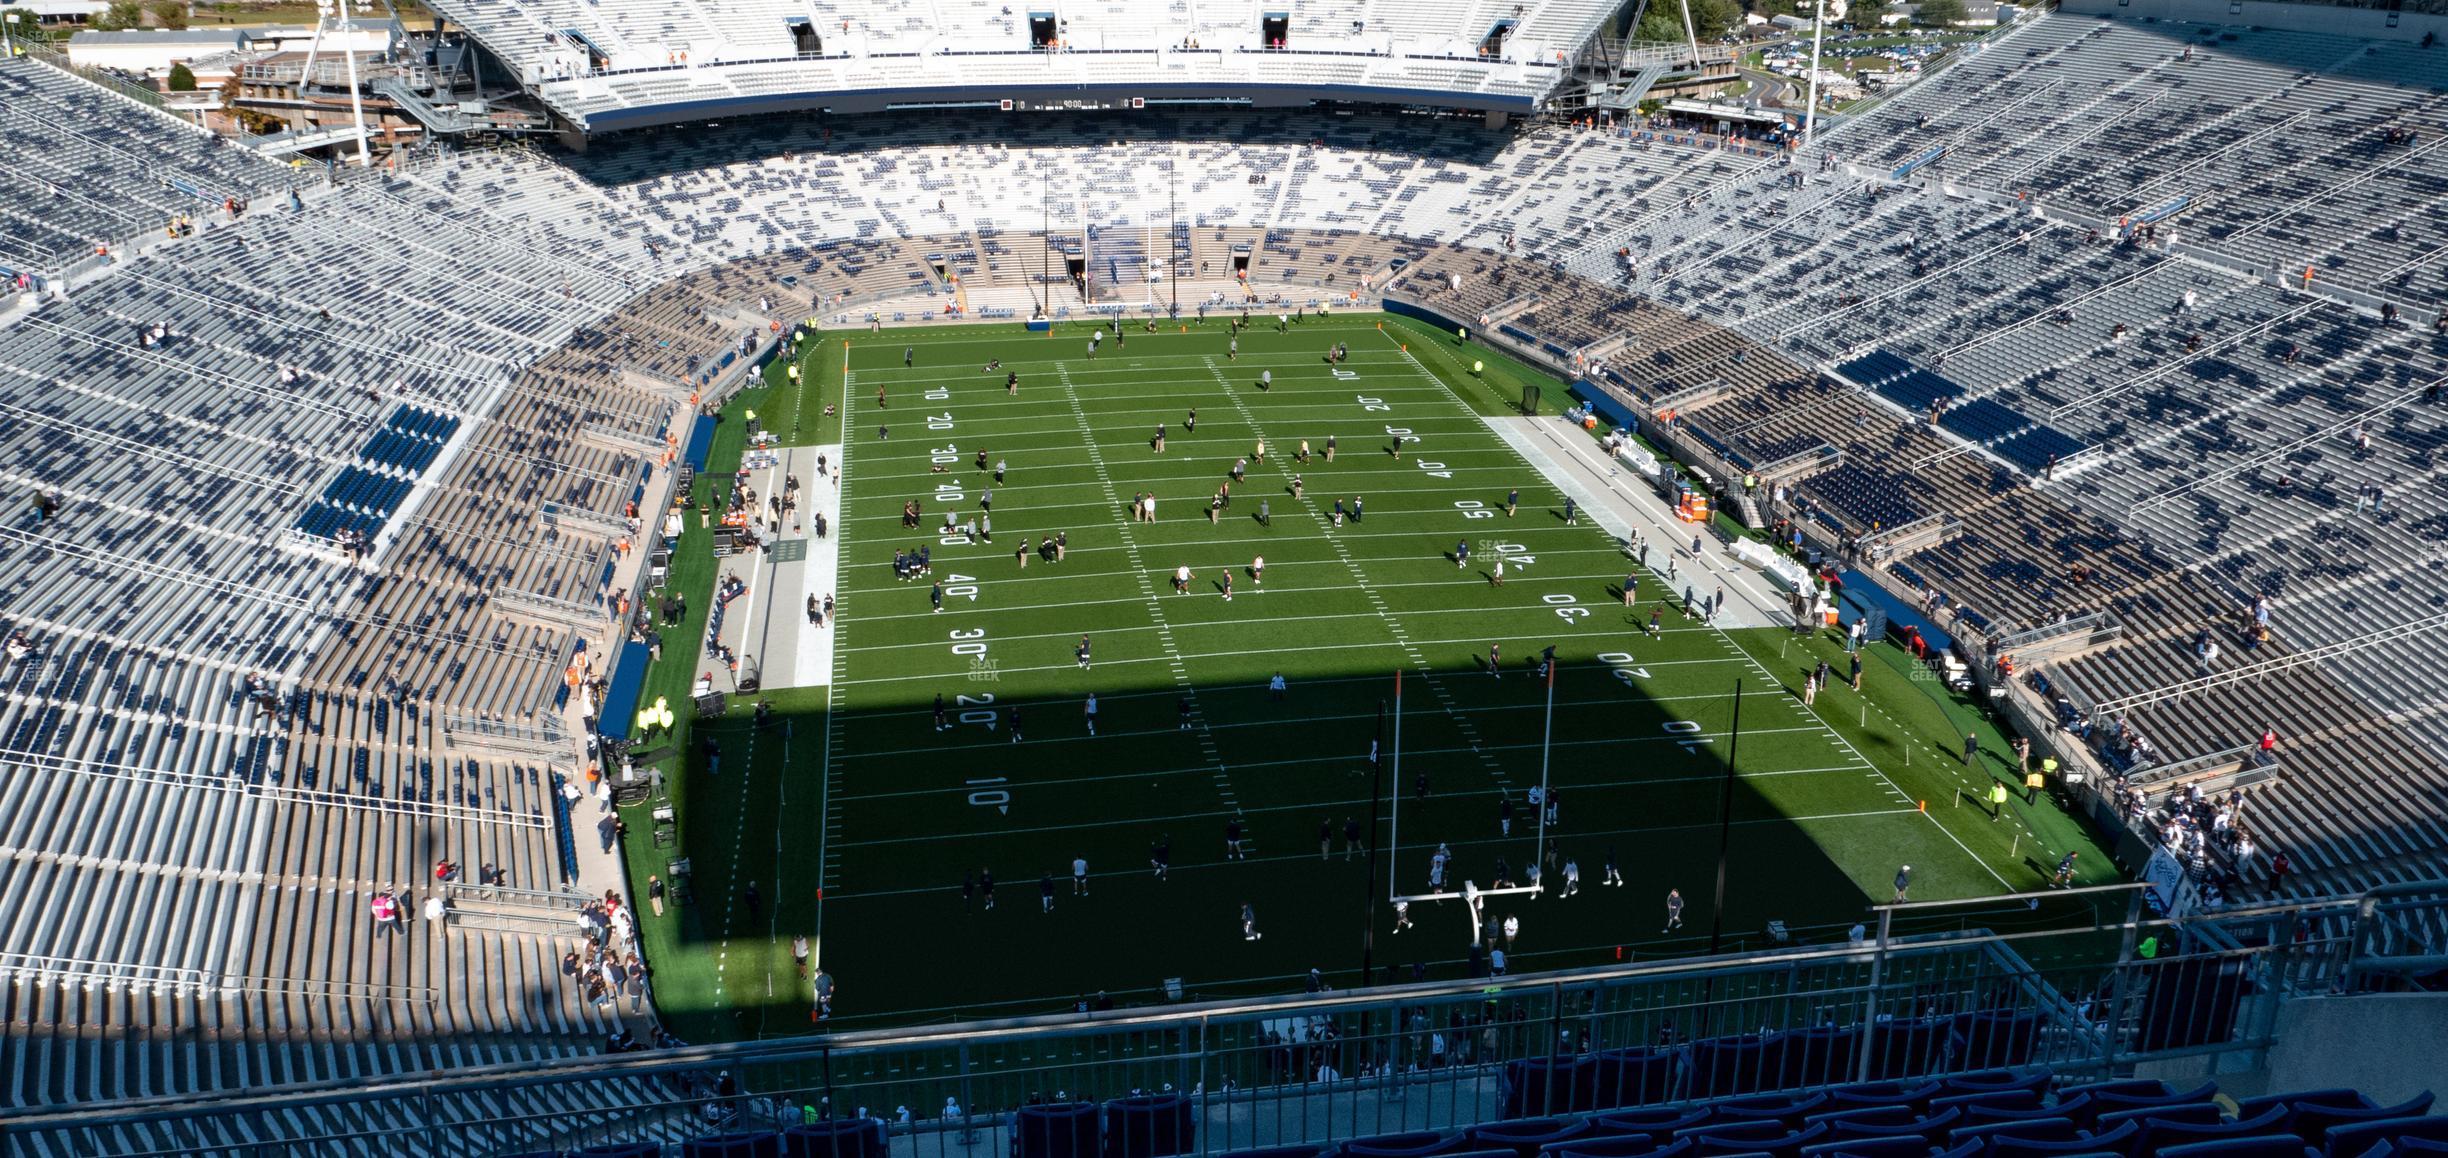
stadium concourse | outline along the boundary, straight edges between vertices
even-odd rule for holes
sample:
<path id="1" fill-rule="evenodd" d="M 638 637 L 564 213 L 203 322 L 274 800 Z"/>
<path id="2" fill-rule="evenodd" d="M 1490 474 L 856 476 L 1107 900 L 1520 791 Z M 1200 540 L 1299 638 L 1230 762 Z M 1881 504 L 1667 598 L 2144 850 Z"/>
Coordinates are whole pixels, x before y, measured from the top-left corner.
<path id="1" fill-rule="evenodd" d="M 0 263 L 6 476 L 24 498 L 0 539 L 11 645 L 0 697 L 2 1099 L 32 1108 L 556 1058 L 650 1025 L 618 991 L 636 972 L 619 938 L 571 922 L 596 897 L 646 904 L 605 849 L 620 836 L 583 795 L 583 727 L 648 566 L 639 515 L 668 501 L 705 396 L 729 390 L 787 322 L 1022 317 L 1041 299 L 1066 318 L 1149 301 L 1149 273 L 1175 269 L 1304 305 L 1391 297 L 1463 321 L 1589 385 L 1586 402 L 1728 481 L 1759 476 L 1763 524 L 1855 565 L 1958 639 L 2044 746 L 2115 784 L 2109 810 L 2235 895 L 2307 896 L 2441 874 L 2448 728 L 2430 672 L 2448 629 L 2441 438 L 2448 58 L 2406 41 L 2050 13 L 2002 30 L 1947 70 L 1792 151 L 1641 125 L 1493 132 L 1472 121 L 1296 112 L 1158 113 L 954 125 L 911 115 L 764 121 L 597 140 L 586 153 L 478 152 L 387 175 L 286 170 L 29 59 L 0 60 Z M 632 82 L 566 79 L 572 108 L 679 104 L 690 74 L 642 69 Z M 470 26 L 547 70 L 556 19 L 470 6 Z M 675 43 L 625 7 L 586 20 L 650 57 Z M 635 1095 L 610 1082 L 557 1089 L 575 1118 Z M 1511 65 L 1470 64 L 1461 84 L 1500 88 Z M 1376 28 L 1408 17 L 1358 3 L 1348 22 Z"/>

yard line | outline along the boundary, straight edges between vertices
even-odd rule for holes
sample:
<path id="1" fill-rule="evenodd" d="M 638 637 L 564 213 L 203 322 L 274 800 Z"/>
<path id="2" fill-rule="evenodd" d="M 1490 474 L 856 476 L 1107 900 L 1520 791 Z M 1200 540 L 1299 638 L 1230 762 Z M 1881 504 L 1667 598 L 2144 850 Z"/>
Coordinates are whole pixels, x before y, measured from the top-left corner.
<path id="1" fill-rule="evenodd" d="M 1020 604 L 997 604 L 994 609 L 1002 611 L 1053 610 L 1119 604 L 1137 604 L 1139 599 L 1123 598 Z M 1127 575 L 1123 571 L 1059 571 L 1043 577 L 1046 583 L 1068 578 Z M 1541 580 L 1550 582 L 1619 579 L 1620 572 L 1611 572 L 1560 576 L 1544 575 Z M 914 611 L 863 617 L 870 621 L 931 618 L 932 611 Z M 1441 580 L 1379 583 L 1381 589 L 1443 586 L 1452 581 Z M 877 593 L 899 589 L 901 584 L 875 587 L 843 587 L 840 591 Z M 1014 584 L 1040 582 L 1039 575 L 997 582 Z M 1325 561 L 1300 561 L 1280 565 L 1297 567 L 1323 565 Z M 1087 554 L 1090 548 L 1072 548 L 1070 554 Z M 1120 548 L 1096 548 L 1097 552 Z"/>
<path id="2" fill-rule="evenodd" d="M 1183 664 L 1184 658 L 1171 636 L 1166 614 L 1137 545 L 1131 523 L 1116 510 L 1108 509 L 1121 536 L 1151 617 L 1156 623 L 1176 686 L 1188 704 L 1198 740 L 1214 767 L 1213 782 L 1223 803 L 1236 814 L 1241 810 L 1228 771 L 1218 752 L 1195 687 L 1191 683 Z M 1087 440 L 1092 466 L 1105 493 L 1119 494 L 1093 438 L 1093 427 L 1064 366 L 1058 363 L 1055 371 L 1069 402 L 1082 438 Z"/>
<path id="3" fill-rule="evenodd" d="M 1723 773 L 1713 771 L 1696 775 L 1655 776 L 1599 781 L 1574 781 L 1566 786 L 1577 792 L 1687 784 L 1715 784 L 1723 781 Z M 1204 773 L 1209 769 L 1202 765 L 1030 781 L 1029 788 L 1104 784 L 1118 781 Z M 1737 773 L 1737 779 L 1745 781 L 1793 776 L 1817 776 L 1859 771 L 1857 764 L 1789 769 L 1765 769 Z M 1347 754 L 1244 763 L 1235 766 L 1244 772 L 1258 768 L 1283 768 L 1311 764 L 1351 764 L 1355 759 Z M 844 798 L 849 801 L 878 801 L 936 796 L 957 789 L 933 787 L 856 794 Z M 1503 788 L 1445 790 L 1433 794 L 1439 799 L 1475 798 L 1501 795 Z M 1470 749 L 1458 747 L 1414 749 L 1413 754 L 1459 754 Z M 1117 735 L 1163 735 L 1163 730 L 1113 734 Z M 1365 803 L 1366 794 L 1349 800 L 1317 803 Z M 1347 719 L 1373 718 L 1373 714 L 1336 718 Z"/>
<path id="4" fill-rule="evenodd" d="M 1382 619 L 1381 613 L 1371 611 L 1258 617 L 1217 622 L 1184 623 L 1178 626 L 1182 630 L 1209 628 L 1234 628 L 1283 623 L 1299 623 L 1345 619 Z M 1552 608 L 1542 604 L 1475 608 L 1409 609 L 1401 613 L 1406 616 L 1537 614 L 1542 616 L 1541 623 L 1553 618 Z M 873 645 L 845 650 L 864 652 L 886 652 L 938 647 L 941 641 L 921 640 L 903 643 Z M 1061 631 L 1022 635 L 997 636 L 997 643 L 1067 638 L 1078 633 Z M 1172 630 L 1150 625 L 1142 627 L 1102 627 L 1095 633 L 1101 636 Z M 1221 598 L 1219 593 L 1205 592 L 1173 599 Z M 932 618 L 932 612 L 901 615 L 887 618 Z M 1266 589 L 1274 591 L 1299 591 L 1303 589 L 1289 586 Z M 1680 661 L 1658 661 L 1663 665 Z M 1269 564 L 1270 574 L 1276 564 Z"/>
<path id="5" fill-rule="evenodd" d="M 1730 738 L 1731 732 L 1689 732 L 1636 736 L 1610 736 L 1597 738 L 1523 742 L 1512 744 L 1481 744 L 1475 740 L 1464 748 L 1418 749 L 1412 754 L 1445 754 L 1536 749 L 1547 743 L 1559 749 L 1610 745 L 1657 744 L 1679 745 L 1691 741 Z M 938 755 L 962 752 L 1009 751 L 1012 746 L 1007 741 L 947 744 L 920 748 L 881 749 L 842 755 L 839 760 L 896 758 L 917 755 Z M 1749 728 L 1743 733 L 1750 736 L 1813 733 L 1821 730 L 1813 725 L 1787 728 Z M 1304 757 L 1295 759 L 1244 762 L 1238 767 L 1251 768 L 1315 762 L 1315 758 Z M 1048 738 L 1033 743 L 1038 746 L 1065 743 L 1088 743 L 1092 738 L 1083 735 Z M 1131 734 L 1165 734 L 1161 729 Z"/>
<path id="6" fill-rule="evenodd" d="M 940 681 L 947 677 L 942 673 L 898 676 L 872 676 L 863 678 L 860 682 L 873 685 L 902 682 Z M 1727 662 L 1722 658 L 1698 658 L 1649 661 L 1639 666 L 1650 668 L 1717 664 Z M 1269 648 L 1270 654 L 1324 651 L 1348 651 L 1350 644 Z M 1486 639 L 1483 634 L 1460 639 L 1415 641 L 1429 646 L 1449 646 L 1466 645 L 1475 649 Z M 1022 673 L 1065 670 L 1072 665 L 1052 664 L 1015 667 L 998 665 L 997 671 Z M 1246 651 L 1222 651 L 1206 653 L 1181 653 L 1177 658 L 1185 660 L 1246 657 Z M 1130 659 L 1105 661 L 1117 666 L 1141 663 L 1165 662 L 1174 657 L 1169 653 L 1166 658 Z M 1437 673 L 1422 660 L 1416 666 L 1433 677 Z M 1186 598 L 1221 598 L 1213 594 Z M 1695 628 L 1681 628 L 1676 631 L 1704 630 Z"/>
<path id="7" fill-rule="evenodd" d="M 1290 686 L 1300 693 L 1347 684 L 1380 685 L 1384 677 L 1372 674 L 1364 676 L 1317 678 L 1296 681 Z M 1516 704 L 1490 704 L 1460 709 L 1470 713 L 1543 710 L 1544 702 L 1535 700 Z M 1689 701 L 1722 701 L 1725 697 L 1720 691 L 1688 695 L 1644 697 L 1648 703 L 1669 703 Z M 889 710 L 872 713 L 865 717 L 872 720 L 931 717 L 931 708 L 922 706 L 906 710 Z M 1100 703 L 1170 697 L 1174 692 L 1167 690 L 1100 695 Z M 1557 707 L 1584 706 L 1594 707 L 1621 704 L 1620 697 L 1608 696 L 1589 700 L 1558 699 Z M 1355 715 L 1303 715 L 1288 722 L 1374 718 L 1374 712 Z M 1246 723 L 1211 723 L 1210 727 L 1220 730 L 1248 727 L 1273 727 L 1278 722 L 1269 720 Z M 1588 665 L 1558 660 L 1567 672 Z M 1739 659 L 1690 661 L 1701 662 L 1739 664 Z M 1255 681 L 1245 686 L 1252 691 L 1262 690 L 1263 685 Z"/>
<path id="8" fill-rule="evenodd" d="M 977 483 L 959 487 L 966 503 L 968 491 L 991 489 L 999 493 L 1009 493 L 1048 490 L 1077 493 L 1076 483 L 1021 484 Z M 1417 487 L 1374 486 L 1368 487 L 1370 495 L 1415 494 L 1450 495 L 1457 487 L 1431 484 Z M 930 471 L 901 473 L 871 472 L 863 477 L 882 481 L 944 479 L 951 477 Z M 1391 474 L 1407 478 L 1418 478 L 1417 470 L 1388 469 L 1382 470 L 1336 471 L 1335 479 L 1345 482 L 1361 474 Z M 1215 473 L 1212 467 L 1201 466 L 1196 473 L 1184 473 L 1180 479 L 1160 478 L 1149 480 L 1155 483 L 1205 481 Z M 1062 469 L 1089 467 L 1089 462 L 1076 463 L 1029 463 L 1025 471 L 1032 474 Z M 1523 530 L 1566 530 L 1559 521 L 1550 527 L 1534 520 L 1507 524 Z M 1031 511 L 1102 507 L 1101 501 L 1031 507 Z M 897 521 L 900 516 L 896 513 L 865 515 L 846 521 L 855 522 L 892 518 Z M 1388 515 L 1450 513 L 1450 509 L 1431 509 L 1423 511 L 1389 510 Z M 1193 455 L 1175 461 L 1195 463 L 1202 461 Z M 1210 461 L 1218 461 L 1229 456 L 1220 454 Z M 1140 446 L 1141 441 L 1117 445 Z M 993 457 L 1008 457 L 997 452 Z"/>
<path id="9" fill-rule="evenodd" d="M 863 847 L 917 843 L 940 843 L 966 836 L 998 836 L 1069 832 L 1112 827 L 1113 821 L 1092 821 L 1008 829 L 992 834 L 935 834 L 855 842 Z M 1733 820 L 1735 826 L 1770 824 L 1783 825 L 1904 815 L 1916 811 L 1910 808 L 1887 808 L 1795 816 L 1782 814 Z M 1619 840 L 1670 832 L 1717 829 L 1720 822 L 1714 816 L 1695 823 L 1625 827 L 1610 829 L 1572 829 L 1574 838 L 1613 838 Z M 1255 855 L 1232 861 L 1177 863 L 1169 868 L 1170 873 L 1222 868 L 1254 862 L 1284 862 L 1310 859 L 1304 851 L 1284 854 Z M 1158 817 L 1133 818 L 1127 823 L 1159 826 L 1204 820 L 1221 820 L 1246 813 L 1238 810 L 1185 813 Z M 1448 838 L 1442 842 L 1457 849 L 1516 843 L 1528 837 Z M 930 888 L 843 893 L 843 897 L 879 896 L 952 891 L 940 886 Z M 1251 809 L 1255 813 L 1310 812 L 1321 806 L 1315 802 Z M 1120 877 L 1141 875 L 1143 870 L 1125 870 L 1105 875 Z"/>

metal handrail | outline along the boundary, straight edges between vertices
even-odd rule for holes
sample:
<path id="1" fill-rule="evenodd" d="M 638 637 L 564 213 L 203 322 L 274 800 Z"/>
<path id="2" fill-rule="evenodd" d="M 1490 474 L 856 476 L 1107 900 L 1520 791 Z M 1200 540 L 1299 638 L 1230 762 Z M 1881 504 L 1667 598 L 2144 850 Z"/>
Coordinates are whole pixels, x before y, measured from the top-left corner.
<path id="1" fill-rule="evenodd" d="M 1202 1002 L 1161 1009 L 995 1019 L 939 1026 L 863 1031 L 668 1049 L 634 1054 L 563 1058 L 369 1081 L 354 1079 L 307 1083 L 271 1092 L 247 1090 L 129 1100 L 107 1106 L 0 1109 L 0 1120 L 13 1132 L 105 1127 L 191 1116 L 283 1112 L 368 1098 L 401 1105 L 463 1095 L 497 1098 L 505 1091 L 571 1082 L 653 1077 L 714 1067 L 798 1064 L 830 1066 L 864 1056 L 931 1048 L 977 1049 L 1000 1042 L 1066 1034 L 1133 1031 L 1205 1036 L 1231 1023 L 1258 1024 L 1295 1016 L 1316 1018 L 1436 1004 L 1544 997 L 1554 1000 L 1612 985 L 1769 969 L 1792 977 L 1809 965 L 1866 967 L 1872 959 L 1900 962 L 1973 953 L 1996 956 L 2001 977 L 2020 978 L 2037 992 L 2049 984 L 2009 946 L 2069 930 L 1921 934 L 1888 939 L 1885 945 L 1853 943 L 1649 962 L 1524 976 L 1383 986 L 1367 990 Z M 2353 897 L 2244 907 L 2180 919 L 2155 918 L 2130 909 L 2126 919 L 2097 928 L 2122 932 L 2125 948 L 2114 968 L 2161 967 L 2197 954 L 2161 954 L 2146 962 L 2133 953 L 2140 936 L 2216 922 L 2292 920 L 2344 911 L 2362 902 Z M 1851 983 L 1812 992 L 1848 1001 L 1866 1017 L 1907 990 L 1902 980 L 1895 991 Z M 2244 955 L 2331 951 L 2328 944 L 2264 938 Z M 2123 885 L 2013 895 L 2005 900 L 2137 890 Z M 2097 1036 L 2102 1057 L 2081 1064 L 2116 1064 L 2115 1051 L 2127 1045 L 2111 1032 Z M 1874 906 L 1887 921 L 1899 910 L 1929 906 Z M 2059 1008 L 2052 990 L 2034 1008 Z M 2448 881 L 2427 886 L 2448 898 Z M 2235 956 L 2240 950 L 2220 946 L 2213 955 Z M 2242 1040 L 2224 1048 L 2258 1048 Z"/>

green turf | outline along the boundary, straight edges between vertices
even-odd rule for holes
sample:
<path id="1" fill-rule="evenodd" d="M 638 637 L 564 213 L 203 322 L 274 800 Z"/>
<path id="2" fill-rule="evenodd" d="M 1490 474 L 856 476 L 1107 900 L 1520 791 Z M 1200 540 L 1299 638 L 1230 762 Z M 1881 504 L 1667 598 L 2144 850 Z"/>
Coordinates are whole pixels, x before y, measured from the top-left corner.
<path id="1" fill-rule="evenodd" d="M 1551 843 L 1580 861 L 1583 895 L 1490 901 L 1523 921 L 1515 972 L 1707 949 L 1735 681 L 1745 681 L 1723 931 L 1727 948 L 1757 944 L 1771 918 L 1827 939 L 1863 917 L 1901 861 L 1915 865 L 1915 899 L 1994 894 L 2039 884 L 2034 866 L 2077 844 L 2103 880 L 2107 861 L 2045 798 L 1998 821 L 1954 795 L 1981 782 L 1951 756 L 1981 713 L 1909 679 L 1900 657 L 1872 648 L 1867 701 L 1838 685 L 1806 709 L 1790 687 L 1817 657 L 1844 666 L 1837 642 L 1768 630 L 1719 633 L 1666 608 L 1660 639 L 1619 598 L 1626 553 L 1598 526 L 1562 522 L 1559 494 L 1488 431 L 1481 416 L 1511 413 L 1534 370 L 1406 321 L 1359 314 L 1245 331 L 1233 362 L 1223 321 L 1131 337 L 1087 359 L 1085 324 L 1043 335 L 985 326 L 830 337 L 805 352 L 796 389 L 776 373 L 725 414 L 708 474 L 736 467 L 744 408 L 808 446 L 849 436 L 835 686 L 771 692 L 780 722 L 758 733 L 740 708 L 718 723 L 723 773 L 710 777 L 693 753 L 671 791 L 683 823 L 676 847 L 654 848 L 643 808 L 629 811 L 631 869 L 639 882 L 677 853 L 693 859 L 696 901 L 644 926 L 660 1007 L 685 1037 L 808 1033 L 808 994 L 788 958 L 792 933 L 819 934 L 821 963 L 842 985 L 838 1027 L 1053 1011 L 1103 989 L 1121 1003 L 1153 1002 L 1167 977 L 1196 997 L 1291 990 L 1314 965 L 1340 986 L 1358 981 L 1369 896 L 1367 859 L 1343 852 L 1344 818 L 1368 821 L 1373 780 L 1365 757 L 1403 670 L 1398 828 L 1382 822 L 1373 961 L 1458 977 L 1470 945 L 1460 903 L 1414 905 L 1415 928 L 1395 936 L 1386 891 L 1424 892 L 1428 850 L 1443 840 L 1458 854 L 1453 877 L 1487 883 L 1500 855 L 1520 878 L 1538 846 L 1522 792 L 1541 777 L 1545 689 L 1530 667 L 1546 644 L 1560 661 L 1546 771 L 1564 803 Z M 933 540 L 898 525 L 903 501 L 975 512 L 978 448 L 1012 467 L 996 491 L 991 545 L 934 545 L 936 576 L 978 593 L 931 613 L 925 584 L 894 581 L 892 550 Z M 714 563 L 692 515 L 672 572 L 699 632 Z M 1926 928 L 2089 920 L 2069 904 L 1917 919 Z M 1203 502 L 1262 435 L 1269 451 L 1213 526 Z M 682 644 L 650 676 L 648 694 L 684 699 L 696 649 Z M 1017 562 L 1022 539 L 1068 532 L 1065 563 Z M 996 910 L 962 906 L 962 876 L 988 868 L 998 881 Z M 1123 501 L 1142 489 L 1159 495 L 1158 523 L 1125 522 Z M 1149 842 L 1170 835 L 1174 870 L 1160 883 L 1148 869 Z M 938 734 L 929 708 L 938 693 L 973 715 Z M 1661 933 L 1666 888 L 1688 899 L 1685 928 Z M 1223 826 L 1239 815 L 1251 856 L 1226 862 Z M 1300 439 L 1319 451 L 1337 435 L 1337 462 L 1290 463 Z M 979 367 L 993 358 L 1024 376 L 1017 398 Z M 1358 496 L 1366 519 L 1331 529 L 1323 513 Z M 1092 896 L 1072 897 L 1072 856 L 1090 861 Z M 1509 791 L 1518 806 L 1514 836 L 1499 836 L 1498 800 Z M 1516 556 L 1505 587 L 1490 584 L 1485 565 L 1499 552 Z M 1100 696 L 1100 736 L 1085 735 L 1081 700 Z M 1236 915 L 1253 903 L 1264 939 L 1244 941 Z M 1000 713 L 1022 707 L 1026 741 L 1013 744 Z M 1599 886 L 1610 845 L 1628 885 Z M 1040 912 L 1039 875 L 1055 879 L 1055 911 Z M 1093 670 L 1072 660 L 1082 633 L 1094 637 Z M 1174 567 L 1197 573 L 1189 595 L 1171 593 Z M 1390 455 L 1388 426 L 1410 432 L 1400 461 Z M 1321 357 L 1339 339 L 1352 349 L 1340 368 Z M 741 899 L 750 880 L 764 897 L 753 919 Z M 1491 642 L 1504 648 L 1500 679 L 1484 666 Z M 1460 538 L 1474 543 L 1467 569 L 1448 555 Z M 1320 822 L 1337 830 L 1329 856 L 1318 856 Z M 1291 684 L 1280 702 L 1264 686 L 1277 671 Z M 1263 591 L 1246 569 L 1265 555 Z"/>

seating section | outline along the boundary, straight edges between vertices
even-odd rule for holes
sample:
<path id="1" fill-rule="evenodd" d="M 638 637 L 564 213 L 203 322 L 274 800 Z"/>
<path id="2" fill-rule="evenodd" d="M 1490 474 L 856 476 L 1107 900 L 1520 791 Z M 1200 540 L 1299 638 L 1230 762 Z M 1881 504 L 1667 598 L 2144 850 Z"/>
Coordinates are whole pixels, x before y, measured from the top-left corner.
<path id="1" fill-rule="evenodd" d="M 2155 1080 L 2059 1078 L 2045 1070 L 1994 1070 L 1945 1077 L 1828 1085 L 1807 1092 L 1621 1101 L 1584 1088 L 1569 1099 L 1552 1090 L 1544 1105 L 1507 1100 L 1507 1117 L 1458 1129 L 1414 1131 L 1246 1148 L 1200 1139 L 1200 1099 L 1175 1093 L 1093 1102 L 1030 1104 L 1000 1116 L 1013 1158 L 1152 1158 L 1195 1152 L 1231 1158 L 1701 1158 L 1714 1155 L 1783 1158 L 2039 1158 L 2078 1154 L 2096 1158 L 2379 1158 L 2448 1152 L 2448 1117 L 2432 1116 L 2430 1094 L 2384 1106 L 2352 1090 L 2323 1090 L 2231 1100 L 2211 1084 L 2183 1090 Z M 522 1158 L 591 1158 L 676 1153 L 686 1158 L 876 1158 L 898 1130 L 879 1119 L 824 1120 L 793 1125 L 755 1123 L 744 1113 L 718 1102 L 726 1132 L 683 1139 L 670 1151 L 653 1142 L 604 1144 L 577 1150 L 532 1152 Z M 1230 1132 L 1230 1119 L 1206 1118 L 1210 1129 Z M 1517 1093 L 1518 1061 L 1507 1090 Z M 909 1145 L 933 1145 L 912 1132 Z"/>
<path id="2" fill-rule="evenodd" d="M 644 244 L 575 258 L 536 228 L 421 187 L 360 174 L 299 199 L 263 198 L 234 218 L 206 208 L 286 182 L 287 172 L 28 58 L 0 61 L 0 137 L 9 156 L 0 247 L 32 220 L 85 243 L 192 212 L 200 228 L 119 260 L 66 295 L 43 293 L 0 327 L 0 452 L 20 499 L 0 530 L 6 624 L 30 649 L 0 675 L 0 1103 L 51 1105 L 551 1058 L 590 1051 L 623 1010 L 583 999 L 557 972 L 573 940 L 561 779 L 573 756 L 507 758 L 458 748 L 445 733 L 453 715 L 534 729 L 556 724 L 579 637 L 610 623 L 605 585 L 621 525 L 696 373 L 726 355 L 750 323 L 705 279 L 660 286 Z M 432 873 L 443 859 L 496 867 L 531 909 L 485 920 L 418 920 L 428 896 L 487 907 Z M 516 592 L 582 609 L 574 623 L 503 613 L 495 600 Z M 403 930 L 378 929 L 370 902 L 391 889 L 407 899 Z"/>
<path id="3" fill-rule="evenodd" d="M 277 165 L 182 120 L 94 86 L 30 58 L 11 54 L 0 58 L 0 133 L 13 145 L 10 163 L 0 167 L 0 268 L 43 274 L 141 236 L 160 237 L 174 217 L 191 216 L 202 228 L 228 223 L 227 201 L 243 201 L 290 187 L 289 173 Z"/>

